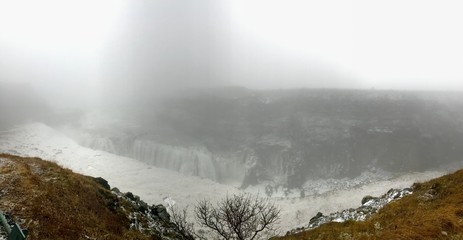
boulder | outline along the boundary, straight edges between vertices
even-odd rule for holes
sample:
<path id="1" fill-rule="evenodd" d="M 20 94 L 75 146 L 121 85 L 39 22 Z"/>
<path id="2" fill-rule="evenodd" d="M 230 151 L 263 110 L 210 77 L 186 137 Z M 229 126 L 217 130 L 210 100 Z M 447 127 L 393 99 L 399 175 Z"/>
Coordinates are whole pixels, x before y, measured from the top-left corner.
<path id="1" fill-rule="evenodd" d="M 364 197 L 363 196 L 361 203 L 363 205 L 371 200 L 376 199 L 378 199 L 369 195 L 368 195 Z"/>
<path id="2" fill-rule="evenodd" d="M 104 188 L 108 190 L 110 190 L 111 189 L 109 184 L 108 181 L 101 177 L 95 177 L 97 178 L 92 178 L 93 180 L 94 181 Z"/>
<path id="3" fill-rule="evenodd" d="M 125 193 L 125 197 L 126 197 L 131 200 L 134 201 L 136 201 L 136 198 L 134 194 L 130 192 L 126 192 L 128 193 Z"/>
<path id="4" fill-rule="evenodd" d="M 309 224 L 311 224 L 318 220 L 319 218 L 323 217 L 323 214 L 320 212 L 319 211 L 316 215 L 309 220 Z"/>
<path id="5" fill-rule="evenodd" d="M 149 209 L 149 208 L 148 204 L 141 200 L 139 203 L 138 211 L 144 213 Z"/>
<path id="6" fill-rule="evenodd" d="M 163 221 L 168 222 L 170 222 L 170 216 L 166 209 L 163 205 L 159 204 L 160 205 L 153 206 L 151 210 L 151 213 L 156 216 Z"/>

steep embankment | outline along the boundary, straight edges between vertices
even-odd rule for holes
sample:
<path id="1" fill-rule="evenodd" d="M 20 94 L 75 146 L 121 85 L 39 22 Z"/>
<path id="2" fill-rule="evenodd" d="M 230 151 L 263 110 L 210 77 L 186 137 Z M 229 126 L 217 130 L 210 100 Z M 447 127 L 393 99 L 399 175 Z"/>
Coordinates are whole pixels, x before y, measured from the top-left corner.
<path id="1" fill-rule="evenodd" d="M 0 154 L 0 188 L 1 192 L 0 199 L 0 209 L 12 216 L 15 221 L 29 230 L 29 239 L 189 239 L 178 232 L 170 221 L 165 208 L 161 206 L 150 206 L 129 194 L 124 195 L 117 191 L 113 192 L 108 189 L 109 187 L 103 178 L 98 179 L 74 173 L 69 170 L 61 168 L 57 164 L 36 158 L 26 158 L 5 154 Z"/>
<path id="2" fill-rule="evenodd" d="M 463 239 L 463 170 L 423 183 L 417 183 L 413 185 L 413 194 L 406 196 L 400 200 L 394 201 L 387 205 L 376 214 L 367 220 L 363 222 L 348 221 L 343 223 L 329 223 L 308 231 L 288 236 L 274 239 L 388 239 Z"/>

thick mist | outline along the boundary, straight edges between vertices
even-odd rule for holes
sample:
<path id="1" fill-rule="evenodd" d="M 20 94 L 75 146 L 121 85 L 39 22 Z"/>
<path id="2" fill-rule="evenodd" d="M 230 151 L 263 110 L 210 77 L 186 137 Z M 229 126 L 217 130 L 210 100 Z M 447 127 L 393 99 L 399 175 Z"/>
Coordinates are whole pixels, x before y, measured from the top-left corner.
<path id="1" fill-rule="evenodd" d="M 111 186 L 139 197 L 154 207 L 167 202 L 167 209 L 175 203 L 180 209 L 189 205 L 190 217 L 194 216 L 194 204 L 204 200 L 215 201 L 235 193 L 248 193 L 270 198 L 282 207 L 280 226 L 283 231 L 312 222 L 313 216 L 348 209 L 350 213 L 366 199 L 379 196 L 391 188 L 402 188 L 461 169 L 463 163 L 463 2 L 456 0 L 324 0 L 133 0 L 0 0 L 0 153 L 40 158 L 54 162 L 77 173 L 106 179 Z M 421 189 L 426 201 L 431 203 L 444 186 Z M 21 171 L 10 171 L 10 160 L 0 159 L 5 173 L 13 176 Z M 32 233 L 38 222 L 22 218 L 21 223 Z M 137 214 L 130 214 L 131 229 L 138 224 Z M 30 174 L 49 176 L 31 165 Z M 454 233 L 453 228 L 441 232 L 446 236 Z M 58 183 L 60 179 L 45 179 L 50 184 Z M 26 216 L 16 207 L 18 217 Z M 144 203 L 137 208 L 142 212 Z"/>
<path id="2" fill-rule="evenodd" d="M 145 105 L 165 96 L 185 93 L 190 88 L 213 88 L 225 86 L 242 86 L 255 89 L 322 88 L 432 90 L 462 91 L 463 73 L 460 66 L 463 62 L 462 34 L 454 30 L 459 28 L 461 4 L 452 0 L 439 4 L 432 1 L 410 1 L 403 3 L 394 1 L 386 3 L 358 1 L 330 1 L 322 3 L 299 1 L 215 1 L 209 0 L 187 1 L 140 1 L 134 2 L 110 1 L 74 1 L 67 3 L 51 0 L 38 3 L 29 1 L 2 2 L 0 10 L 2 34 L 0 38 L 0 81 L 8 83 L 27 83 L 56 108 L 91 108 L 104 106 Z"/>
<path id="3" fill-rule="evenodd" d="M 455 30 L 463 20 L 461 3 L 453 1 L 438 4 L 432 1 L 390 1 L 386 3 L 363 1 L 262 1 L 166 0 L 126 2 L 120 1 L 79 1 L 66 3 L 54 0 L 38 1 L 1 2 L 0 9 L 0 97 L 1 125 L 5 128 L 27 122 L 41 121 L 62 129 L 82 145 L 142 160 L 154 165 L 223 182 L 237 180 L 245 186 L 272 180 L 273 175 L 294 188 L 303 184 L 314 165 L 318 170 L 310 176 L 325 177 L 352 177 L 379 167 L 390 171 L 426 169 L 437 165 L 439 153 L 447 155 L 446 164 L 458 158 L 461 141 L 461 92 L 463 88 L 463 34 Z M 401 161 L 405 155 L 409 158 L 403 165 L 390 165 Z M 427 149 L 436 149 L 431 155 Z"/>
<path id="4" fill-rule="evenodd" d="M 128 4 L 124 10 L 124 15 L 121 20 L 123 23 L 116 33 L 118 37 L 115 44 L 109 44 L 105 50 L 104 85 L 108 87 L 107 95 L 117 97 L 124 101 L 136 101 L 140 104 L 177 91 L 192 88 L 216 87 L 226 83 L 229 72 L 230 49 L 227 41 L 229 34 L 227 23 L 225 6 L 216 1 L 141 1 Z"/>

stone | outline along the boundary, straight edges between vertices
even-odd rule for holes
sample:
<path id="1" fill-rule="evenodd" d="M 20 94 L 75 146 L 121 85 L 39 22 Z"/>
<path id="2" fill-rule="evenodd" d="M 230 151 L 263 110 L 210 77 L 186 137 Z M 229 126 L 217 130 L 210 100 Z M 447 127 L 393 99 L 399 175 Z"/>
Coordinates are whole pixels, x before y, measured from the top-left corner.
<path id="1" fill-rule="evenodd" d="M 143 201 L 140 201 L 139 204 L 138 211 L 143 213 L 147 211 L 149 208 L 148 204 Z"/>
<path id="2" fill-rule="evenodd" d="M 133 193 L 129 192 L 128 192 L 124 194 L 126 195 L 125 196 L 129 199 L 133 201 L 137 200 L 136 199 Z"/>
<path id="3" fill-rule="evenodd" d="M 165 207 L 161 204 L 152 207 L 151 212 L 152 214 L 160 219 L 165 222 L 170 222 L 170 216 L 168 212 L 167 211 L 166 207 Z"/>
<path id="4" fill-rule="evenodd" d="M 104 188 L 108 190 L 110 190 L 111 189 L 109 184 L 108 181 L 101 177 L 95 177 L 97 178 L 93 178 L 93 182 L 94 181 Z"/>
<path id="5" fill-rule="evenodd" d="M 159 204 L 160 205 L 156 205 L 154 208 L 155 215 L 159 217 L 162 220 L 166 222 L 170 222 L 170 216 L 166 209 L 163 205 Z"/>
<path id="6" fill-rule="evenodd" d="M 318 212 L 316 215 L 309 220 L 309 224 L 311 224 L 315 222 L 320 218 L 324 216 L 323 215 L 321 212 Z"/>
<path id="7" fill-rule="evenodd" d="M 364 197 L 363 196 L 361 203 L 363 205 L 371 200 L 376 199 L 376 198 L 369 195 L 368 195 Z"/>

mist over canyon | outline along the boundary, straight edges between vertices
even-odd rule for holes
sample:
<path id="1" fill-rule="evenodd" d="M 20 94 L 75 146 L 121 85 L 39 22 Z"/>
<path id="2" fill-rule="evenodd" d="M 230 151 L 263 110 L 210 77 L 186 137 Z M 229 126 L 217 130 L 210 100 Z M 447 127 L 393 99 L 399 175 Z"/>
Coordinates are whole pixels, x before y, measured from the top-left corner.
<path id="1" fill-rule="evenodd" d="M 5 101 L 0 102 L 3 111 L 0 134 L 0 151 L 5 153 L 47 159 L 78 172 L 97 177 L 102 176 L 126 191 L 131 191 L 156 204 L 170 198 L 180 207 L 186 207 L 205 198 L 217 200 L 228 194 L 243 192 L 269 197 L 283 208 L 280 230 L 304 225 L 319 212 L 328 213 L 358 206 L 364 195 L 378 196 L 388 189 L 409 187 L 412 183 L 443 175 L 462 166 L 463 140 L 463 96 L 461 92 L 436 92 L 371 90 L 325 89 L 255 90 L 239 87 L 191 89 L 166 97 L 154 96 L 142 104 L 138 101 L 111 107 L 113 98 L 107 98 L 103 105 L 90 108 L 60 108 L 48 103 L 40 92 L 23 84 L 5 84 L 0 90 Z"/>
<path id="2" fill-rule="evenodd" d="M 355 178 L 366 172 L 383 171 L 401 173 L 428 170 L 460 161 L 463 153 L 463 95 L 456 92 L 429 92 L 405 91 L 300 89 L 296 90 L 253 90 L 236 87 L 197 90 L 186 91 L 181 97 L 169 98 L 141 107 L 135 105 L 123 111 L 94 111 L 80 115 L 71 124 L 53 123 L 83 146 L 134 158 L 152 165 L 177 171 L 184 174 L 198 176 L 244 188 L 263 183 L 271 187 L 300 188 L 307 180 L 335 178 Z"/>
<path id="3" fill-rule="evenodd" d="M 291 229 L 310 226 L 316 216 L 320 223 L 330 220 L 351 224 L 342 215 L 354 215 L 364 199 L 376 199 L 387 191 L 393 195 L 383 198 L 385 204 L 404 188 L 413 196 L 417 183 L 447 174 L 463 167 L 463 32 L 457 30 L 463 21 L 463 2 L 418 0 L 396 1 L 331 0 L 325 1 L 279 0 L 227 1 L 141 0 L 137 1 L 95 0 L 0 1 L 0 153 L 6 164 L 12 159 L 40 158 L 81 174 L 104 180 L 122 192 L 128 192 L 149 204 L 173 212 L 173 206 L 179 207 L 185 219 L 193 223 L 195 215 L 192 205 L 201 201 L 219 201 L 235 194 L 243 194 L 268 200 L 278 205 L 281 221 L 275 224 L 280 232 L 265 232 L 266 237 L 281 235 Z M 463 210 L 444 209 L 442 221 L 431 225 L 444 228 L 434 232 L 450 234 L 460 226 Z M 408 218 L 412 211 L 400 211 L 407 231 L 416 224 Z M 23 212 L 13 193 L 12 201 L 0 211 L 7 212 L 13 205 Z M 431 195 L 424 200 L 433 200 L 439 189 L 431 184 Z M 379 228 L 373 219 L 370 225 L 376 239 Z M 36 175 L 36 169 L 30 163 L 23 165 Z M 17 182 L 2 185 L 13 189 Z M 365 214 L 353 218 L 366 220 Z M 22 219 L 28 224 L 36 221 Z M 446 220 L 452 214 L 453 221 Z"/>

